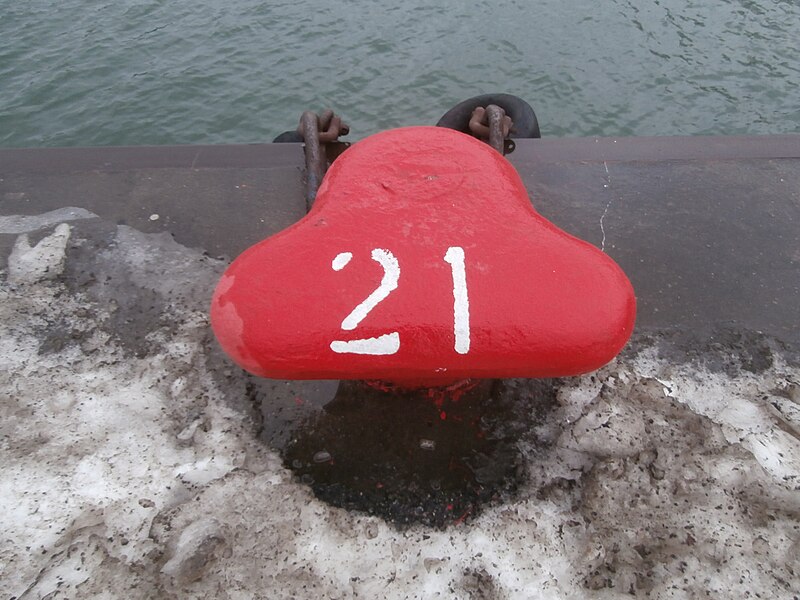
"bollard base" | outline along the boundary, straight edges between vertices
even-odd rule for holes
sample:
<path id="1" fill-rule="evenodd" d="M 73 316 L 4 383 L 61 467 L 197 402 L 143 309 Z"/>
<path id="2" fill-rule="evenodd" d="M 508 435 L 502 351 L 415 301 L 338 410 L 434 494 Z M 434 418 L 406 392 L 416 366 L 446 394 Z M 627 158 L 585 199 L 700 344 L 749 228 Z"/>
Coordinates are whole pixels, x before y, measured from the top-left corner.
<path id="1" fill-rule="evenodd" d="M 513 495 L 525 477 L 517 443 L 555 403 L 555 388 L 551 380 L 470 380 L 446 387 L 410 390 L 372 382 L 340 381 L 335 398 L 299 428 L 285 448 L 284 463 L 323 500 L 333 505 L 380 516 L 399 525 L 418 523 L 440 527 L 466 520 L 478 514 L 484 505 Z"/>

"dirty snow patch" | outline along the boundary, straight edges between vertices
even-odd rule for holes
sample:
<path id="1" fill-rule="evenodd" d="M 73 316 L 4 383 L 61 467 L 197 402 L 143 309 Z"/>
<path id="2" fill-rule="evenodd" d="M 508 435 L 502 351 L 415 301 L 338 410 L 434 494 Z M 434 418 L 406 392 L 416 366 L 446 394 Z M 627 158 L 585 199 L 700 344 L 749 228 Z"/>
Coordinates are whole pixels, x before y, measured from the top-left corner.
<path id="1" fill-rule="evenodd" d="M 6 272 L 0 272 L 0 487 L 0 576 L 7 597 L 58 597 L 305 598 L 609 598 L 627 594 L 649 598 L 732 597 L 789 597 L 800 592 L 800 496 L 798 492 L 800 369 L 780 356 L 763 372 L 713 373 L 691 363 L 675 364 L 662 359 L 654 347 L 620 359 L 596 373 L 560 382 L 557 406 L 531 436 L 520 438 L 528 481 L 515 497 L 495 504 L 469 522 L 444 529 L 394 527 L 378 518 L 333 508 L 318 500 L 283 468 L 279 456 L 256 439 L 258 425 L 245 400 L 249 378 L 219 357 L 210 334 L 206 312 L 211 291 L 224 266 L 161 235 L 149 235 L 93 219 L 56 223 L 42 217 L 43 238 L 35 245 L 18 229 Z"/>

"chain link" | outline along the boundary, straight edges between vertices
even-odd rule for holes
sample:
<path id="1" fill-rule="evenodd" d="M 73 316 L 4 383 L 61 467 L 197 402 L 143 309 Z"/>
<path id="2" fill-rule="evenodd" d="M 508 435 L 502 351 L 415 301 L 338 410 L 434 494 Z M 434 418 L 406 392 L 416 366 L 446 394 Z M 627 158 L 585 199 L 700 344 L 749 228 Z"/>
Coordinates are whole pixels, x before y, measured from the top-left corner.
<path id="1" fill-rule="evenodd" d="M 472 135 L 490 144 L 495 150 L 504 155 L 514 150 L 514 143 L 508 138 L 514 126 L 511 118 L 506 114 L 504 109 L 496 105 L 491 104 L 485 107 L 476 107 L 472 113 L 469 123 L 469 129 Z"/>
<path id="2" fill-rule="evenodd" d="M 318 115 L 312 111 L 306 111 L 302 113 L 297 131 L 302 136 L 305 146 L 306 172 L 306 206 L 307 212 L 314 203 L 319 186 L 327 170 L 329 161 L 328 159 L 327 146 L 338 142 L 338 137 L 349 134 L 349 126 L 329 108 Z"/>

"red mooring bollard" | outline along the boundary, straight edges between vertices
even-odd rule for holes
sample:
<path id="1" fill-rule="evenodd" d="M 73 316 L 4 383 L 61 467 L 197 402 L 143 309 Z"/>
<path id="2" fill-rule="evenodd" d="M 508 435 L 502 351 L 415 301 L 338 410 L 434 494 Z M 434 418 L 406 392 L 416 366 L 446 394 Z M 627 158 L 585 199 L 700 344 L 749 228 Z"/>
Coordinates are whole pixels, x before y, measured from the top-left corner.
<path id="1" fill-rule="evenodd" d="M 259 376 L 284 379 L 377 379 L 408 387 L 444 385 L 469 378 L 544 377 L 578 375 L 601 367 L 619 352 L 631 334 L 636 316 L 633 287 L 619 266 L 599 249 L 560 230 L 536 212 L 514 167 L 500 154 L 470 136 L 445 128 L 411 127 L 382 132 L 358 142 L 337 159 L 324 178 L 312 210 L 302 221 L 248 249 L 232 263 L 217 286 L 211 305 L 212 327 L 224 350 L 243 368 Z"/>

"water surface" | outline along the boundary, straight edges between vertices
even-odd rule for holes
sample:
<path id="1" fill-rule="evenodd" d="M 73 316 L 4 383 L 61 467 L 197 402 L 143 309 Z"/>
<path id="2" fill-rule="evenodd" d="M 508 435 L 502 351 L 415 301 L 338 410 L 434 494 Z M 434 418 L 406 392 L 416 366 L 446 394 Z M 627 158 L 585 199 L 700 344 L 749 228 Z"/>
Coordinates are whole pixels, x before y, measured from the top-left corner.
<path id="1" fill-rule="evenodd" d="M 477 4 L 460 0 L 386 2 L 331 1 L 319 3 L 243 0 L 198 0 L 89 2 L 74 0 L 57 2 L 0 0 L 0 146 L 56 146 L 263 142 L 296 125 L 301 110 L 333 107 L 352 124 L 354 139 L 393 126 L 433 123 L 454 103 L 478 93 L 501 91 L 517 94 L 534 104 L 545 136 L 588 136 L 791 133 L 800 131 L 800 66 L 797 33 L 800 29 L 800 4 L 794 1 L 716 0 L 712 1 L 546 0 L 535 3 L 513 0 Z"/>

